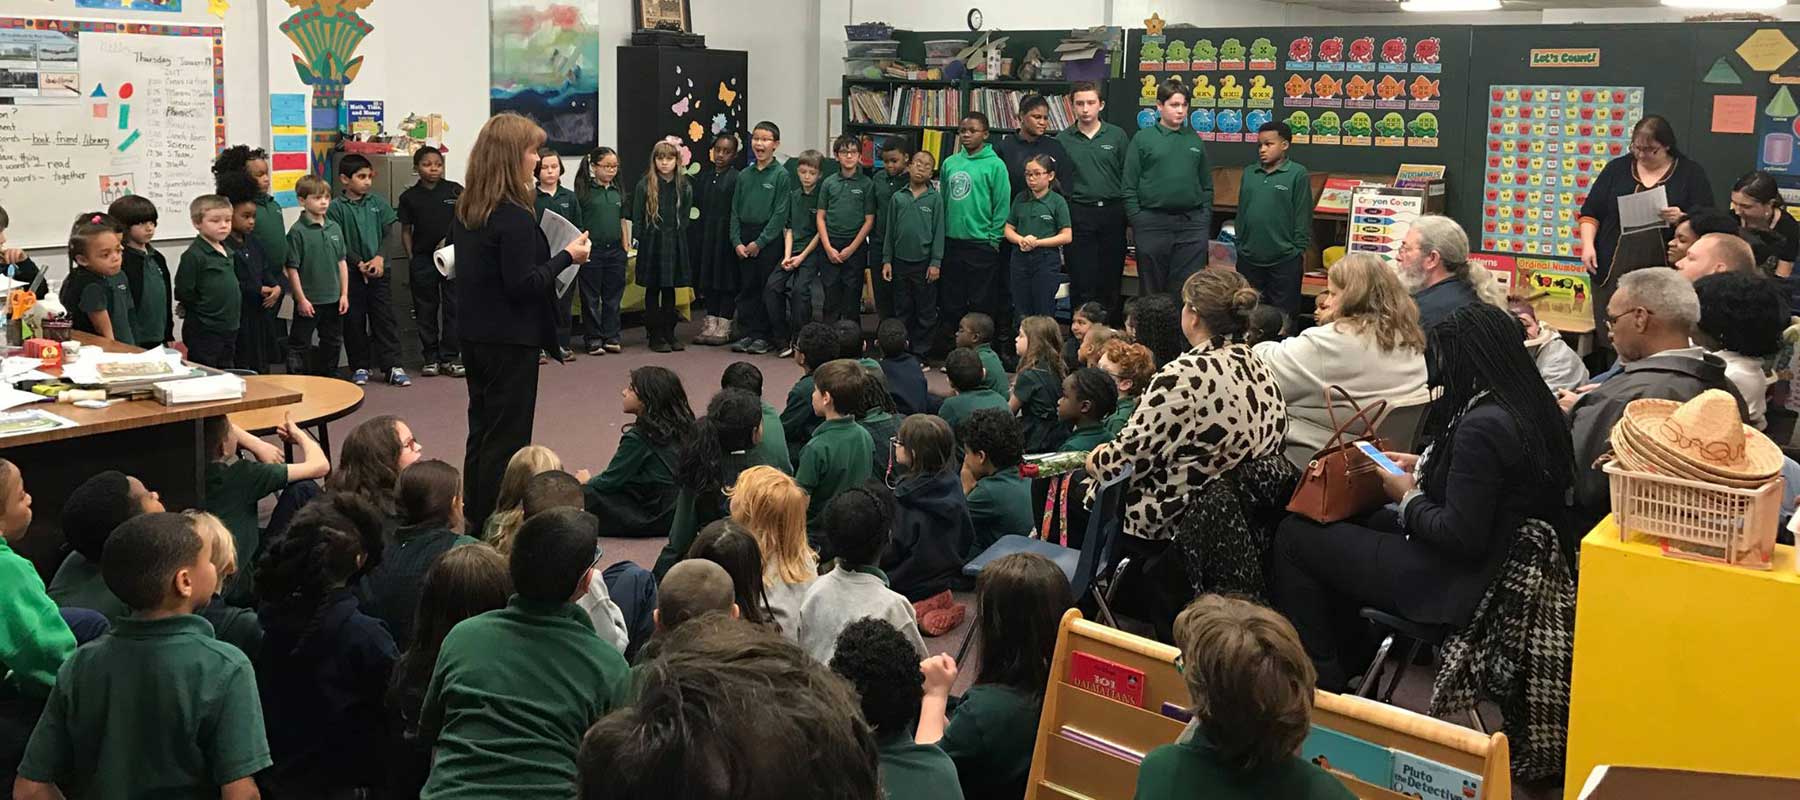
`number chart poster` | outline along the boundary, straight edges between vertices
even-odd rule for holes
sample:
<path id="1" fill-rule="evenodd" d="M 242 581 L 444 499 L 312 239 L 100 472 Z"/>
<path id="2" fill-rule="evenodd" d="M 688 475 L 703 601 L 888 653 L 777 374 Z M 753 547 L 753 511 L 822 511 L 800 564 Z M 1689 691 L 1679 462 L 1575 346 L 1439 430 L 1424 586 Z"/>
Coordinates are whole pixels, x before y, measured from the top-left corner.
<path id="1" fill-rule="evenodd" d="M 1494 85 L 1487 94 L 1487 146 L 1484 152 L 1483 209 L 1479 250 L 1491 252 L 1566 258 L 1579 257 L 1577 226 L 1581 207 L 1605 163 L 1628 152 L 1632 124 L 1644 114 L 1642 86 Z"/>

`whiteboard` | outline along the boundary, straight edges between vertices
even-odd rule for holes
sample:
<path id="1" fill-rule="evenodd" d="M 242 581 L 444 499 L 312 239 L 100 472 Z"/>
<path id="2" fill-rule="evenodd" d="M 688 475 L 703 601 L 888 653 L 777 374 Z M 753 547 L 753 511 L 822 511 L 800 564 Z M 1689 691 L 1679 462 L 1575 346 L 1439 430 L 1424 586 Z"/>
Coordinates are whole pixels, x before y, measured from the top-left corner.
<path id="1" fill-rule="evenodd" d="M 214 191 L 210 164 L 223 143 L 222 28 L 0 17 L 0 202 L 10 215 L 9 244 L 22 247 L 65 246 L 72 221 L 81 213 L 103 209 L 125 193 L 150 198 L 159 211 L 159 239 L 194 235 L 187 208 L 194 197 Z"/>

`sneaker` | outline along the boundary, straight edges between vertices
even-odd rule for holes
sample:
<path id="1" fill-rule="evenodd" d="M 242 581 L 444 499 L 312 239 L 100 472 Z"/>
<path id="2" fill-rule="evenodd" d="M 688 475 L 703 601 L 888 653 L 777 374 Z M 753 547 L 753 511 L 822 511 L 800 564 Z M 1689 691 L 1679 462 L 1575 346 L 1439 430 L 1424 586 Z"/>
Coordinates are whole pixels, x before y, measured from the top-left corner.
<path id="1" fill-rule="evenodd" d="M 394 367 L 388 371 L 387 382 L 391 385 L 401 387 L 406 387 L 411 385 L 411 380 L 402 368 Z"/>
<path id="2" fill-rule="evenodd" d="M 792 345 L 788 345 L 779 351 L 778 357 L 784 359 L 791 358 L 795 349 Z"/>
<path id="3" fill-rule="evenodd" d="M 589 356 L 600 356 L 605 354 L 608 352 L 602 344 L 598 343 L 593 343 L 586 349 Z"/>
<path id="4" fill-rule="evenodd" d="M 615 340 L 604 342 L 603 348 L 607 353 L 618 354 L 622 352 L 622 347 L 619 341 Z"/>
<path id="5" fill-rule="evenodd" d="M 542 365 L 547 365 L 549 362 L 549 355 L 547 351 L 540 351 L 539 364 Z"/>
<path id="6" fill-rule="evenodd" d="M 742 352 L 751 355 L 763 355 L 772 352 L 773 348 L 771 344 L 765 340 L 757 339 L 749 344 Z"/>
<path id="7" fill-rule="evenodd" d="M 575 355 L 573 351 L 566 347 L 560 348 L 560 353 L 562 360 L 567 361 L 571 360 Z"/>
<path id="8" fill-rule="evenodd" d="M 459 362 L 452 361 L 444 363 L 440 365 L 440 370 L 443 375 L 454 378 L 464 378 L 466 375 L 466 368 Z"/>
<path id="9" fill-rule="evenodd" d="M 745 337 L 734 342 L 730 346 L 731 352 L 745 353 L 758 341 L 749 337 Z"/>
<path id="10" fill-rule="evenodd" d="M 352 383 L 358 386 L 363 386 L 367 384 L 370 376 L 369 370 L 365 369 L 358 369 L 353 372 Z"/>
<path id="11" fill-rule="evenodd" d="M 434 362 L 428 362 L 422 367 L 421 372 L 422 377 L 435 377 L 439 375 L 439 365 Z"/>

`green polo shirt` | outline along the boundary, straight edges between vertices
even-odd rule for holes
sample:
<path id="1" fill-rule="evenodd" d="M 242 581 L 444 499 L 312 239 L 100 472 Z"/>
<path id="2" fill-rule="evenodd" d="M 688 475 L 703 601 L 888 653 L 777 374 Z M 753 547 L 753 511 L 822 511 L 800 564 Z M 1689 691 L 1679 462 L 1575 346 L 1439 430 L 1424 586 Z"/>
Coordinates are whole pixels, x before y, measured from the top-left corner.
<path id="1" fill-rule="evenodd" d="M 604 470 L 586 483 L 586 490 L 595 493 L 619 492 L 630 487 L 649 484 L 667 486 L 674 485 L 673 471 L 662 456 L 667 454 L 669 463 L 673 461 L 673 453 L 659 454 L 656 447 L 636 428 L 624 431 L 613 457 Z"/>
<path id="2" fill-rule="evenodd" d="M 347 259 L 347 246 L 345 236 L 339 224 L 328 218 L 317 224 L 304 215 L 289 231 L 287 268 L 298 270 L 302 290 L 307 300 L 314 303 L 335 303 L 346 289 L 339 282 L 339 264 Z"/>
<path id="3" fill-rule="evenodd" d="M 230 255 L 202 238 L 196 237 L 181 257 L 175 277 L 174 297 L 187 309 L 186 323 L 216 333 L 235 333 L 239 326 L 242 297 L 234 262 Z"/>
<path id="4" fill-rule="evenodd" d="M 1069 207 L 1061 195 L 1055 192 L 1048 192 L 1041 198 L 1033 197 L 1030 192 L 1022 192 L 1013 199 L 1010 213 L 1007 221 L 1020 237 L 1034 236 L 1040 239 L 1052 237 L 1071 226 Z"/>
<path id="5" fill-rule="evenodd" d="M 206 494 L 202 507 L 219 518 L 233 536 L 241 563 L 254 564 L 260 547 L 260 532 L 257 506 L 261 500 L 271 494 L 282 491 L 288 484 L 288 467 L 284 464 L 265 464 L 249 458 L 208 462 L 205 469 Z"/>
<path id="6" fill-rule="evenodd" d="M 809 495 L 808 520 L 815 522 L 829 501 L 842 491 L 862 485 L 871 476 L 873 445 L 870 435 L 853 417 L 826 420 L 818 425 L 800 454 L 795 479 Z"/>
<path id="7" fill-rule="evenodd" d="M 46 594 L 44 585 L 33 564 L 15 551 L 0 537 L 0 674 L 7 693 L 17 692 L 34 700 L 46 698 L 55 683 L 59 669 L 76 648 L 76 642 L 57 606 Z"/>
<path id="8" fill-rule="evenodd" d="M 878 166 L 869 174 L 875 186 L 875 223 L 870 235 L 882 240 L 887 236 L 887 220 L 890 210 L 888 200 L 898 191 L 911 185 L 908 171 L 904 169 L 897 175 L 889 175 L 884 167 Z"/>
<path id="9" fill-rule="evenodd" d="M 173 287 L 167 285 L 167 265 L 165 256 L 151 244 L 140 253 L 135 253 L 129 245 L 125 249 L 127 264 L 135 256 L 141 260 L 139 271 L 141 288 L 134 300 L 132 312 L 134 331 L 139 339 L 132 343 L 147 349 L 163 346 L 163 334 L 168 331 L 172 311 L 169 300 Z M 196 237 L 195 242 L 204 241 Z"/>
<path id="10" fill-rule="evenodd" d="M 357 264 L 371 260 L 380 253 L 381 242 L 386 233 L 398 220 L 397 212 L 383 196 L 371 192 L 358 199 L 353 199 L 343 192 L 334 198 L 326 215 L 338 223 L 345 233 L 348 260 Z"/>
<path id="11" fill-rule="evenodd" d="M 768 403 L 762 402 L 762 424 L 761 439 L 753 451 L 757 455 L 759 463 L 775 466 L 783 472 L 792 475 L 793 465 L 786 439 L 781 413 Z"/>
<path id="12" fill-rule="evenodd" d="M 1102 121 L 1099 128 L 1091 138 L 1081 132 L 1078 125 L 1067 128 L 1056 136 L 1076 169 L 1070 199 L 1083 204 L 1113 203 L 1123 198 L 1123 175 L 1126 155 L 1130 141 L 1128 134 L 1117 125 Z"/>
<path id="13" fill-rule="evenodd" d="M 578 198 L 581 211 L 580 219 L 571 221 L 590 233 L 590 242 L 596 246 L 621 243 L 623 238 L 622 222 L 625 204 L 624 194 L 616 182 L 607 186 L 592 185 L 585 199 Z"/>
<path id="14" fill-rule="evenodd" d="M 1197 733 L 1188 741 L 1158 747 L 1146 755 L 1139 768 L 1135 797 L 1141 800 L 1167 800 L 1171 798 L 1205 798 L 1209 800 L 1260 800 L 1264 798 L 1284 798 L 1290 800 L 1351 800 L 1356 796 L 1343 783 L 1319 767 L 1296 756 L 1292 756 L 1251 773 L 1232 768 L 1204 737 Z"/>
<path id="15" fill-rule="evenodd" d="M 1144 210 L 1180 213 L 1210 205 L 1212 194 L 1212 179 L 1204 143 L 1192 128 L 1184 124 L 1179 130 L 1171 130 L 1159 123 L 1137 133 L 1131 140 L 1126 160 L 1123 193 L 1127 214 L 1134 215 Z"/>
<path id="16" fill-rule="evenodd" d="M 1116 438 L 1126 425 L 1135 411 L 1139 401 L 1138 396 L 1120 396 L 1115 411 L 1105 419 L 1104 426 L 1108 440 Z"/>
<path id="17" fill-rule="evenodd" d="M 288 247 L 287 234 L 288 227 L 285 222 L 280 204 L 271 195 L 262 195 L 255 200 L 256 210 L 255 225 L 252 234 L 262 245 L 266 257 L 271 263 L 286 264 Z"/>
<path id="18" fill-rule="evenodd" d="M 956 766 L 937 744 L 916 745 L 909 730 L 881 737 L 878 742 L 879 770 L 884 796 L 889 800 L 960 800 L 964 797 L 957 782 Z"/>
<path id="19" fill-rule="evenodd" d="M 938 410 L 938 416 L 946 421 L 954 431 L 977 410 L 996 408 L 1010 411 L 1008 397 L 985 387 L 974 391 L 960 392 L 955 395 L 944 399 Z"/>
<path id="20" fill-rule="evenodd" d="M 114 621 L 110 634 L 77 650 L 64 664 L 17 772 L 21 778 L 60 785 L 72 797 L 109 798 L 218 798 L 221 786 L 252 775 L 272 765 L 254 671 L 248 658 L 237 647 L 217 640 L 211 624 L 197 615 L 181 615 L 151 620 L 127 618 Z"/>
<path id="21" fill-rule="evenodd" d="M 792 232 L 792 248 L 794 256 L 800 254 L 813 240 L 817 233 L 816 212 L 819 207 L 820 195 L 818 189 L 808 192 L 796 186 L 787 204 L 789 211 L 787 229 Z"/>
<path id="22" fill-rule="evenodd" d="M 87 321 L 87 313 L 107 311 L 113 331 L 113 340 L 128 344 L 138 342 L 134 323 L 135 304 L 132 298 L 128 278 L 122 271 L 107 276 L 85 268 L 78 267 L 71 270 L 59 295 L 66 305 L 75 305 L 68 311 L 81 315 L 81 323 L 76 326 L 78 330 L 88 330 L 92 327 Z"/>
<path id="23" fill-rule="evenodd" d="M 1030 481 L 1020 474 L 1017 465 L 1000 468 L 995 474 L 979 479 L 966 498 L 975 536 L 968 557 L 972 558 L 988 548 L 1004 535 L 1029 535 L 1035 527 Z"/>
<path id="24" fill-rule="evenodd" d="M 974 798 L 1021 797 L 1028 777 L 1043 698 L 998 684 L 978 684 L 969 689 L 954 712 L 939 744 L 956 764 L 964 796 Z"/>
<path id="25" fill-rule="evenodd" d="M 910 186 L 903 187 L 889 196 L 885 204 L 887 208 L 887 229 L 882 238 L 882 258 L 884 265 L 900 261 L 941 266 L 944 250 L 945 228 L 943 196 L 928 183 L 922 192 L 915 195 Z"/>
<path id="26" fill-rule="evenodd" d="M 784 409 L 780 414 L 780 420 L 790 453 L 806 443 L 815 429 L 823 420 L 813 411 L 812 396 L 814 389 L 814 379 L 810 373 L 801 377 L 790 389 Z"/>
<path id="27" fill-rule="evenodd" d="M 79 552 L 71 552 L 63 561 L 54 574 L 47 590 L 49 597 L 61 608 L 79 608 L 94 611 L 115 621 L 128 615 L 130 610 L 106 585 L 99 564 L 90 561 Z"/>
<path id="28" fill-rule="evenodd" d="M 777 239 L 788 222 L 789 200 L 799 184 L 790 172 L 772 160 L 767 167 L 754 164 L 740 172 L 733 197 L 729 226 L 730 239 L 733 244 L 743 242 L 745 233 L 755 234 L 754 242 L 765 250 Z"/>
<path id="29" fill-rule="evenodd" d="M 1076 427 L 1070 434 L 1059 449 L 1062 452 L 1083 452 L 1090 451 L 1096 447 L 1109 441 L 1111 437 L 1105 430 L 1104 422 L 1097 422 L 1093 424 Z"/>
<path id="30" fill-rule="evenodd" d="M 1007 371 L 991 344 L 984 343 L 978 345 L 974 348 L 980 358 L 985 370 L 985 377 L 988 387 L 1004 398 L 1008 396 L 1011 389 Z"/>
<path id="31" fill-rule="evenodd" d="M 824 179 L 820 192 L 819 207 L 825 211 L 825 229 L 830 237 L 853 237 L 861 228 L 867 218 L 875 214 L 877 205 L 877 186 L 874 180 L 859 171 L 851 177 L 844 177 L 841 171 Z"/>
<path id="32" fill-rule="evenodd" d="M 434 748 L 430 776 L 420 795 L 423 800 L 511 797 L 573 797 L 576 793 L 575 756 L 582 736 L 595 720 L 623 704 L 629 690 L 629 667 L 617 650 L 599 638 L 588 615 L 573 603 L 538 603 L 515 595 L 505 608 L 480 614 L 456 625 L 444 640 L 423 704 L 420 720 L 420 742 Z"/>
<path id="33" fill-rule="evenodd" d="M 1267 266 L 1284 262 L 1304 252 L 1310 244 L 1313 204 L 1308 173 L 1305 166 L 1285 158 L 1274 170 L 1267 170 L 1259 164 L 1245 166 L 1241 183 L 1236 227 L 1239 259 L 1253 264 Z"/>
<path id="34" fill-rule="evenodd" d="M 1056 407 L 1061 394 L 1061 386 L 1049 371 L 1041 368 L 1021 369 L 1017 376 L 1012 394 L 1020 400 L 1019 416 L 1025 437 L 1025 453 L 1049 452 L 1056 449 L 1067 435 L 1067 429 L 1058 417 Z"/>
<path id="35" fill-rule="evenodd" d="M 544 192 L 540 187 L 534 187 L 534 198 L 535 216 L 541 220 L 543 212 L 547 210 L 554 211 L 572 224 L 578 226 L 582 224 L 583 212 L 580 202 L 573 191 L 559 184 L 553 194 Z"/>

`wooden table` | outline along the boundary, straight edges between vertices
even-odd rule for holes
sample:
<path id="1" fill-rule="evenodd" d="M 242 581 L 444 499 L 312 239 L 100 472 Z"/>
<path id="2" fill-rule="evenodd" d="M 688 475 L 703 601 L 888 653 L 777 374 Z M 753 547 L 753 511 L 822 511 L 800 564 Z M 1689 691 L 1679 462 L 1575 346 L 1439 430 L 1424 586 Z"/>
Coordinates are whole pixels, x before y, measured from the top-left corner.
<path id="1" fill-rule="evenodd" d="M 328 458 L 331 452 L 328 424 L 355 412 L 364 402 L 364 390 L 350 382 L 335 378 L 306 375 L 247 375 L 244 380 L 251 387 L 296 393 L 301 397 L 296 404 L 233 412 L 230 421 L 251 434 L 261 435 L 274 431 L 290 414 L 298 426 L 316 428 L 316 437 Z M 287 458 L 292 462 L 292 447 L 287 446 Z"/>
<path id="2" fill-rule="evenodd" d="M 14 548 L 33 561 L 47 581 L 60 560 L 62 504 L 75 487 L 98 472 L 115 469 L 140 478 L 172 510 L 194 507 L 204 499 L 206 458 L 202 425 L 206 419 L 240 411 L 292 404 L 302 400 L 298 393 L 273 385 L 250 385 L 241 399 L 166 406 L 152 399 L 119 402 L 105 409 L 86 409 L 64 404 L 33 405 L 78 423 L 73 427 L 0 439 L 0 455 L 18 465 L 34 498 L 34 521 L 29 535 Z M 77 332 L 72 337 L 83 345 L 111 352 L 138 352 L 142 350 Z"/>

